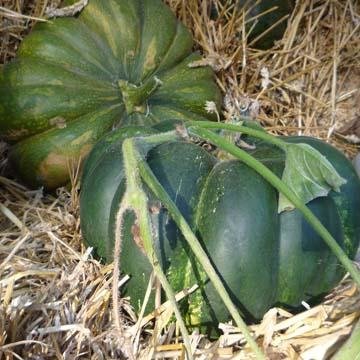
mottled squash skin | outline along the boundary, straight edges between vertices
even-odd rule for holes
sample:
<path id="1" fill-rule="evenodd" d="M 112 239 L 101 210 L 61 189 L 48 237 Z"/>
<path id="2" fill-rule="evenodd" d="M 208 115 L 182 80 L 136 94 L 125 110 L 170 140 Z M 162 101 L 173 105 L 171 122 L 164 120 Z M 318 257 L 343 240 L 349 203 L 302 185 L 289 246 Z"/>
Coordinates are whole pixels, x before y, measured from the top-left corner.
<path id="1" fill-rule="evenodd" d="M 277 214 L 278 195 L 275 189 L 253 170 L 238 160 L 220 161 L 201 147 L 191 143 L 177 141 L 165 143 L 154 148 L 148 153 L 147 162 L 157 178 L 174 201 L 200 240 L 237 306 L 250 319 L 260 319 L 271 306 L 278 304 L 288 307 L 298 307 L 302 301 L 311 301 L 332 289 L 344 274 L 343 268 L 327 246 L 297 210 Z M 81 227 L 85 242 L 95 248 L 97 255 L 108 261 L 112 260 L 114 226 L 116 214 L 125 189 L 121 147 L 122 140 L 136 133 L 150 134 L 154 129 L 128 128 L 115 132 L 96 145 L 86 162 L 82 182 L 80 205 Z M 188 325 L 212 329 L 217 322 L 229 320 L 229 315 L 221 300 L 208 280 L 206 273 L 196 261 L 183 237 L 165 209 L 161 208 L 159 212 L 153 212 L 151 216 L 156 235 L 154 242 L 156 250 L 167 276 L 176 292 L 197 283 L 201 288 L 182 302 L 183 312 Z M 329 145 L 318 140 L 305 137 L 291 137 L 284 140 L 295 142 L 305 142 L 317 148 L 334 166 L 347 183 L 341 187 L 341 193 L 331 192 L 328 196 L 314 199 L 308 205 L 349 256 L 353 257 L 360 241 L 359 211 L 360 207 L 360 181 L 350 163 L 341 153 Z M 122 271 L 131 275 L 126 291 L 138 311 L 150 278 L 151 267 L 145 255 L 133 239 L 131 229 L 133 218 L 128 216 L 125 223 L 121 262 Z M 284 155 L 282 151 L 259 142 L 252 154 L 276 173 L 281 174 L 284 166 Z M 148 191 L 150 205 L 159 205 L 153 195 Z"/>
<path id="2" fill-rule="evenodd" d="M 8 142 L 15 143 L 10 152 L 9 158 L 19 176 L 31 186 L 43 185 L 50 189 L 66 183 L 69 177 L 69 168 L 85 157 L 99 138 L 114 127 L 119 127 L 129 124 L 152 125 L 168 118 L 185 120 L 189 119 L 210 120 L 214 117 L 205 111 L 205 101 L 214 101 L 220 109 L 221 95 L 215 83 L 212 70 L 208 67 L 191 68 L 188 64 L 199 59 L 199 55 L 192 52 L 193 42 L 190 33 L 175 17 L 166 5 L 160 0 L 91 0 L 77 18 L 57 18 L 44 23 L 38 23 L 22 43 L 16 59 L 5 67 L 0 76 L 0 136 Z"/>

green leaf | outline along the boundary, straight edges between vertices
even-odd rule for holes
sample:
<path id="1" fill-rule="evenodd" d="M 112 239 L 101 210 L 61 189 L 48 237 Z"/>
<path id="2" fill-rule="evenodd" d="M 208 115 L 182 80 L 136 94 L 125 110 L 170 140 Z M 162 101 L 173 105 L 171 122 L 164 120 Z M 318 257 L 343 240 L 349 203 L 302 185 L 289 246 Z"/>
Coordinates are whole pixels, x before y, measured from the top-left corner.
<path id="1" fill-rule="evenodd" d="M 285 169 L 281 178 L 303 202 L 307 203 L 318 197 L 326 196 L 331 190 L 340 191 L 340 186 L 346 183 L 346 180 L 341 177 L 329 161 L 319 152 L 308 144 L 300 143 L 296 144 L 288 143 L 284 149 L 286 153 Z M 278 212 L 294 209 L 294 205 L 280 192 L 279 201 Z"/>

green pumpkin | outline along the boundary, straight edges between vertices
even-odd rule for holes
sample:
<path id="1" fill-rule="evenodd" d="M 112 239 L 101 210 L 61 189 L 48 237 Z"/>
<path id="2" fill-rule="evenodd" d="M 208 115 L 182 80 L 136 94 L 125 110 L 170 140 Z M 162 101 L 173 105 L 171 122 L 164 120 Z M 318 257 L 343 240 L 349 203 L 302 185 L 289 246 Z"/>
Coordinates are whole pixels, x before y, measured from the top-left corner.
<path id="1" fill-rule="evenodd" d="M 237 7 L 243 7 L 246 3 L 247 5 L 245 9 L 250 9 L 249 13 L 249 17 L 254 18 L 258 16 L 257 20 L 249 22 L 248 26 L 249 28 L 255 24 L 252 33 L 251 31 L 250 41 L 256 38 L 269 29 L 274 24 L 286 15 L 290 15 L 295 5 L 295 0 L 262 0 L 255 6 L 255 1 L 237 0 Z M 281 39 L 285 32 L 287 25 L 287 21 L 285 20 L 269 31 L 256 42 L 255 42 L 254 46 L 262 49 L 267 49 L 273 46 L 274 42 Z M 268 11 L 275 7 L 276 7 L 273 11 Z"/>
<path id="2" fill-rule="evenodd" d="M 263 49 L 267 49 L 271 48 L 276 40 L 280 40 L 283 36 L 287 26 L 287 20 L 283 21 L 270 30 L 267 30 L 286 15 L 290 15 L 295 6 L 295 0 L 222 0 L 222 4 L 234 4 L 237 10 L 240 12 L 244 11 L 246 15 L 246 30 L 251 32 L 248 41 L 249 43 L 266 31 L 266 34 L 253 44 L 253 47 Z"/>
<path id="3" fill-rule="evenodd" d="M 99 138 L 113 128 L 129 124 L 142 124 L 151 125 L 170 118 L 185 120 L 190 119 L 207 120 L 215 118 L 205 111 L 205 101 L 214 101 L 220 109 L 221 96 L 210 67 L 192 68 L 188 65 L 199 59 L 199 55 L 192 52 L 193 41 L 189 32 L 160 0 L 91 0 L 77 18 L 60 18 L 36 25 L 32 32 L 22 43 L 16 59 L 5 67 L 0 77 L 0 136 L 7 141 L 15 144 L 10 151 L 9 158 L 20 177 L 32 186 L 43 185 L 48 188 L 54 188 L 68 182 L 70 168 L 86 155 Z"/>
<path id="4" fill-rule="evenodd" d="M 336 257 L 303 217 L 298 210 L 289 211 L 278 214 L 278 192 L 258 174 L 239 160 L 220 161 L 203 148 L 192 143 L 178 141 L 165 143 L 154 148 L 147 154 L 147 162 L 157 178 L 173 200 L 198 237 L 218 272 L 236 305 L 249 319 L 260 319 L 268 309 L 277 304 L 289 307 L 299 307 L 302 301 L 311 301 L 329 291 L 339 282 L 344 272 Z M 130 127 L 117 131 L 106 137 L 96 145 L 86 161 L 82 180 L 80 204 L 81 229 L 86 243 L 94 248 L 98 256 L 107 261 L 112 261 L 114 227 L 116 214 L 125 189 L 121 143 L 127 136 L 155 133 L 154 129 Z M 180 232 L 165 209 L 150 214 L 155 232 L 154 245 L 163 268 L 174 290 L 179 291 L 197 283 L 201 288 L 182 302 L 183 313 L 189 326 L 212 327 L 219 322 L 229 320 L 229 315 L 222 301 L 207 278 L 206 273 L 197 262 Z M 287 141 L 308 143 L 324 154 L 347 183 L 341 187 L 341 193 L 330 192 L 329 196 L 316 199 L 307 204 L 350 257 L 354 255 L 360 240 L 360 224 L 358 220 L 358 210 L 360 206 L 360 182 L 350 162 L 338 151 L 326 143 L 308 137 L 290 137 Z M 139 310 L 149 281 L 151 267 L 145 255 L 133 239 L 131 228 L 134 218 L 128 214 L 125 222 L 122 248 L 121 269 L 132 277 L 125 289 L 137 311 Z M 279 175 L 284 169 L 284 155 L 282 151 L 259 142 L 253 155 Z M 150 206 L 159 204 L 153 195 L 147 190 Z"/>

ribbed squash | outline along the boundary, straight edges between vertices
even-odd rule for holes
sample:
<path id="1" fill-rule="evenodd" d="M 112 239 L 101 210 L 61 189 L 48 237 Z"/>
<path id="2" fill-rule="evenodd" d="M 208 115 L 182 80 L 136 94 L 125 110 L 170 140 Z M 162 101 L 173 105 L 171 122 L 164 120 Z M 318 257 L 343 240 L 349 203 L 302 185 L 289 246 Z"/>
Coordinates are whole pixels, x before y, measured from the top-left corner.
<path id="1" fill-rule="evenodd" d="M 309 301 L 327 292 L 335 286 L 344 273 L 341 265 L 324 242 L 312 229 L 297 210 L 278 213 L 278 192 L 258 174 L 238 160 L 220 161 L 201 147 L 191 143 L 178 141 L 159 145 L 148 153 L 147 162 L 159 181 L 176 204 L 199 238 L 234 301 L 242 312 L 250 318 L 259 319 L 272 305 L 279 304 L 291 307 L 298 307 L 302 301 Z M 94 147 L 86 162 L 82 181 L 80 207 L 82 232 L 87 244 L 94 247 L 98 255 L 107 261 L 112 261 L 115 217 L 125 189 L 121 142 L 128 136 L 153 133 L 155 130 L 130 127 L 116 132 L 106 137 Z M 213 327 L 218 321 L 226 321 L 229 317 L 224 305 L 207 278 L 206 272 L 198 264 L 185 240 L 165 209 L 151 213 L 155 237 L 154 241 L 157 254 L 174 290 L 179 291 L 197 283 L 201 288 L 182 302 L 183 310 L 189 326 Z M 339 151 L 327 144 L 315 139 L 304 137 L 290 137 L 287 141 L 308 143 L 326 156 L 341 176 L 347 180 L 340 193 L 330 192 L 328 196 L 314 199 L 308 205 L 349 256 L 353 257 L 360 240 L 360 225 L 358 217 L 360 206 L 360 181 L 351 164 Z M 121 266 L 122 271 L 131 275 L 126 291 L 138 311 L 148 285 L 151 267 L 147 259 L 133 237 L 131 229 L 133 218 L 128 214 L 123 231 Z M 284 165 L 284 152 L 259 142 L 253 155 L 276 173 L 282 173 Z M 148 191 L 150 206 L 158 206 L 158 200 Z"/>
<path id="2" fill-rule="evenodd" d="M 129 124 L 153 124 L 169 118 L 182 119 L 210 119 L 211 115 L 205 112 L 205 101 L 213 101 L 220 107 L 221 97 L 213 78 L 213 72 L 209 67 L 193 68 L 189 65 L 200 56 L 192 52 L 193 41 L 189 32 L 160 0 L 91 0 L 77 18 L 60 18 L 36 25 L 32 32 L 22 43 L 16 59 L 5 67 L 0 79 L 0 136 L 9 142 L 16 143 L 11 149 L 9 158 L 20 177 L 33 186 L 44 185 L 48 188 L 54 188 L 68 181 L 69 167 L 87 154 L 97 139 L 113 128 Z"/>

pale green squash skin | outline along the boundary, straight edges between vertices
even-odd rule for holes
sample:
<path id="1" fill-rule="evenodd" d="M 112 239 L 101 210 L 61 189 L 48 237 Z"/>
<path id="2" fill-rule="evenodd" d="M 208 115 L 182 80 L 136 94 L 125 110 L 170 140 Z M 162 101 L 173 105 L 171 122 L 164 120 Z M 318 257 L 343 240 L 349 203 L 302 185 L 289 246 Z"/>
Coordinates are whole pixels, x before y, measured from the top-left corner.
<path id="1" fill-rule="evenodd" d="M 290 307 L 299 307 L 302 301 L 311 301 L 331 290 L 339 281 L 344 274 L 342 266 L 323 241 L 312 229 L 297 210 L 277 214 L 278 194 L 262 177 L 239 161 L 232 160 L 220 161 L 200 147 L 187 142 L 173 142 L 159 145 L 148 153 L 147 162 L 157 178 L 174 201 L 200 240 L 239 310 L 249 319 L 260 319 L 269 308 L 275 305 Z M 94 149 L 85 164 L 80 201 L 81 227 L 85 242 L 94 247 L 97 255 L 108 261 L 112 261 L 115 217 L 125 188 L 122 169 L 121 146 L 123 139 L 131 134 L 124 129 L 104 138 Z M 206 273 L 194 258 L 186 242 L 164 208 L 157 201 L 146 188 L 151 208 L 153 204 L 160 210 L 150 214 L 155 232 L 154 245 L 164 270 L 175 292 L 180 291 L 197 283 L 201 288 L 181 302 L 183 314 L 189 327 L 198 327 L 212 334 L 217 323 L 229 320 L 229 315 L 220 298 L 208 280 Z M 360 241 L 360 230 L 358 222 L 360 195 L 360 183 L 350 162 L 337 150 L 318 140 L 302 137 L 291 137 L 288 141 L 303 142 L 313 145 L 328 158 L 348 182 L 341 187 L 341 192 L 313 200 L 308 205 L 351 258 Z M 125 288 L 125 295 L 129 295 L 136 311 L 139 311 L 151 272 L 150 263 L 133 239 L 131 228 L 133 219 L 126 217 L 122 247 L 121 270 L 132 277 Z M 280 175 L 284 165 L 284 154 L 275 148 L 258 143 L 253 155 Z M 152 310 L 153 296 L 146 310 Z M 153 130 L 143 129 L 148 133 Z"/>
<path id="2" fill-rule="evenodd" d="M 214 75 L 210 67 L 190 68 L 189 63 L 200 58 L 198 54 L 192 53 L 193 42 L 190 33 L 175 17 L 167 6 L 160 0 L 91 0 L 77 18 L 59 18 L 37 24 L 30 35 L 22 43 L 17 57 L 13 62 L 6 65 L 0 79 L 0 136 L 7 141 L 16 144 L 10 152 L 10 160 L 19 176 L 31 186 L 44 186 L 51 189 L 68 182 L 69 168 L 86 155 L 99 138 L 114 127 L 129 125 L 152 125 L 170 118 L 184 120 L 192 119 L 205 120 L 215 119 L 205 111 L 205 101 L 213 101 L 221 107 L 221 94 L 214 80 Z M 127 89 L 154 82 L 157 77 L 161 85 L 150 89 L 134 102 L 126 99 Z"/>

